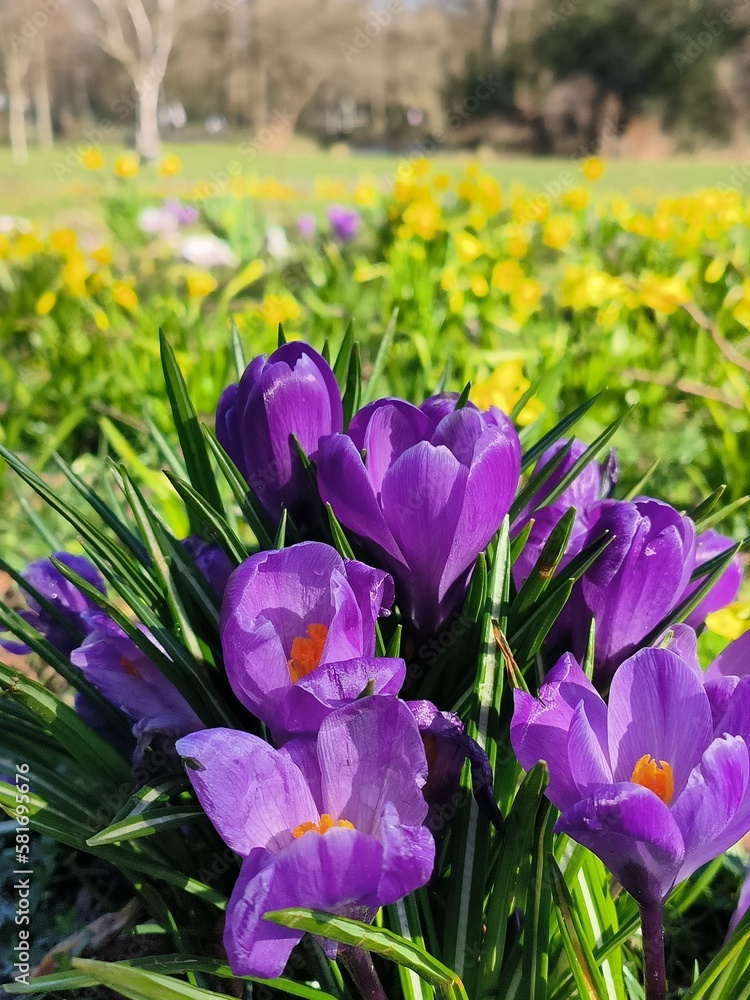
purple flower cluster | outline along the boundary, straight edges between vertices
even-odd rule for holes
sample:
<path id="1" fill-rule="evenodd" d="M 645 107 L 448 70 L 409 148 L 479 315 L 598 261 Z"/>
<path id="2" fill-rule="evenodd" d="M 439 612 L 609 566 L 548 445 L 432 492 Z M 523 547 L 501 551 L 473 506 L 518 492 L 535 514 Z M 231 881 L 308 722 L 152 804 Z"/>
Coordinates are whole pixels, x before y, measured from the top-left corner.
<path id="1" fill-rule="evenodd" d="M 642 645 L 649 633 L 702 583 L 693 576 L 705 562 L 732 547 L 732 540 L 711 530 L 698 534 L 692 520 L 665 503 L 644 496 L 625 502 L 608 498 L 617 475 L 613 456 L 601 467 L 592 462 L 572 484 L 550 503 L 544 502 L 585 449 L 582 442 L 574 441 L 567 455 L 514 524 L 516 534 L 533 519 L 529 540 L 514 567 L 515 582 L 520 585 L 529 576 L 548 537 L 568 508 L 575 507 L 576 515 L 560 568 L 560 572 L 589 545 L 608 535 L 611 543 L 576 584 L 567 607 L 552 632 L 558 652 L 570 651 L 580 660 L 585 655 L 592 619 L 596 624 L 595 667 L 598 680 L 609 680 L 617 668 Z M 708 614 L 729 604 L 736 597 L 742 578 L 742 563 L 736 557 L 686 620 L 694 628 L 700 628 Z M 545 467 L 559 450 L 559 444 L 542 455 L 535 472 Z"/>
<path id="2" fill-rule="evenodd" d="M 407 672 L 403 658 L 384 654 L 381 621 L 395 614 L 412 649 L 431 641 L 464 606 L 473 569 L 513 508 L 521 473 L 521 444 L 510 419 L 494 407 L 484 411 L 446 392 L 414 405 L 397 398 L 378 399 L 361 408 L 345 427 L 341 390 L 327 361 L 306 344 L 290 343 L 254 360 L 218 401 L 216 434 L 269 523 L 278 527 L 288 511 L 286 547 L 255 551 L 236 567 L 219 547 L 192 536 L 182 542 L 220 604 L 221 663 L 238 713 L 250 712 L 255 732 L 206 727 L 195 708 L 161 673 L 168 653 L 144 627 L 156 661 L 45 561 L 27 566 L 26 580 L 50 605 L 30 597 L 23 617 L 77 666 L 85 678 L 132 720 L 136 760 L 157 743 L 177 748 L 197 797 L 224 842 L 242 859 L 227 911 L 223 941 L 235 975 L 280 976 L 301 933 L 264 920 L 264 914 L 291 906 L 316 908 L 365 921 L 430 880 L 441 835 L 440 811 L 456 790 L 467 761 L 477 802 L 494 825 L 501 824 L 488 757 L 446 705 L 400 699 Z M 715 531 L 699 532 L 690 518 L 655 498 L 613 499 L 618 467 L 613 454 L 566 482 L 585 445 L 559 442 L 541 456 L 535 473 L 558 464 L 514 520 L 512 537 L 527 536 L 511 571 L 516 593 L 528 580 L 550 535 L 571 506 L 576 511 L 558 573 L 603 539 L 608 543 L 579 575 L 542 653 L 553 666 L 538 691 L 517 690 L 509 740 L 519 764 L 527 769 L 544 760 L 549 772 L 548 798 L 561 813 L 555 828 L 596 853 L 647 915 L 658 914 L 672 888 L 750 831 L 750 632 L 728 646 L 704 673 L 698 662 L 696 633 L 709 613 L 733 601 L 741 583 L 742 565 L 734 558 L 686 619 L 657 636 L 701 583 L 701 568 L 733 544 Z M 101 591 L 104 584 L 87 560 L 62 554 L 61 558 Z M 353 238 L 357 221 L 328 214 L 341 241 Z M 346 559 L 328 543 L 343 531 L 356 556 Z M 593 652 L 593 680 L 579 666 Z M 595 648 L 587 649 L 594 624 Z M 747 907 L 747 886 L 738 913 Z"/>

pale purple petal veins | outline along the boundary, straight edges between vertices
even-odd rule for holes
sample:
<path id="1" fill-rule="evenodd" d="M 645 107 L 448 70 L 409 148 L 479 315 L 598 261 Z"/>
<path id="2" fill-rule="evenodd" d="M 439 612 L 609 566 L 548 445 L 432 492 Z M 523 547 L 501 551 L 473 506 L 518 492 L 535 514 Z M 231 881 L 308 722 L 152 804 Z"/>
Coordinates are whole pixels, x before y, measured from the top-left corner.
<path id="1" fill-rule="evenodd" d="M 391 533 L 408 566 L 408 584 L 406 588 L 410 604 L 410 615 L 422 629 L 433 627 L 440 599 L 441 583 L 454 540 L 464 500 L 468 471 L 444 446 L 436 448 L 425 441 L 416 445 L 398 459 L 389 470 L 384 480 L 382 494 L 383 513 Z M 469 562 L 476 558 L 476 551 Z"/>
<path id="2" fill-rule="evenodd" d="M 353 417 L 347 432 L 360 452 L 364 450 L 366 468 L 376 496 L 380 494 L 384 476 L 395 460 L 416 443 L 430 438 L 433 430 L 430 420 L 415 406 L 399 399 L 382 399 L 367 405 Z"/>
<path id="3" fill-rule="evenodd" d="M 549 782 L 546 793 L 551 802 L 563 811 L 579 800 L 580 796 L 572 775 L 567 754 L 567 739 L 572 710 L 564 701 L 546 703 L 540 690 L 540 699 L 516 689 L 513 693 L 514 701 L 514 711 L 510 729 L 511 746 L 521 766 L 528 771 L 541 761 L 545 762 L 549 769 Z"/>
<path id="4" fill-rule="evenodd" d="M 684 846 L 681 832 L 668 807 L 651 791 L 639 785 L 624 782 L 600 787 L 590 798 L 578 801 L 562 814 L 555 827 L 555 831 L 564 833 L 596 854 L 628 892 L 642 905 L 653 905 L 662 901 L 673 887 L 684 856 Z"/>
<path id="5" fill-rule="evenodd" d="M 370 694 L 397 695 L 405 679 L 405 664 L 403 660 L 390 658 L 360 658 L 345 661 L 322 664 L 316 669 L 288 688 L 280 702 L 272 723 L 273 733 L 282 742 L 291 734 L 307 733 L 316 734 L 326 717 L 333 711 L 355 701 L 371 686 Z"/>
<path id="6" fill-rule="evenodd" d="M 567 753 L 571 774 L 581 797 L 587 798 L 603 785 L 609 785 L 613 783 L 612 771 L 608 759 L 606 743 L 602 745 L 590 725 L 583 702 L 579 702 L 573 714 L 568 735 Z"/>
<path id="7" fill-rule="evenodd" d="M 742 738 L 737 736 L 725 736 L 714 741 L 705 752 L 701 762 L 692 772 L 684 790 L 671 807 L 673 815 L 682 832 L 686 855 L 677 881 L 682 881 L 700 867 L 730 847 L 750 830 L 750 794 L 747 789 L 750 779 L 750 760 L 747 746 Z"/>
<path id="8" fill-rule="evenodd" d="M 343 526 L 380 549 L 386 558 L 395 565 L 405 566 L 405 560 L 386 522 L 377 500 L 361 457 L 353 441 L 346 435 L 340 434 L 324 438 L 316 457 L 318 487 L 322 501 L 330 504 L 334 514 Z"/>
<path id="9" fill-rule="evenodd" d="M 423 744 L 416 722 L 404 703 L 393 697 L 375 695 L 360 700 L 328 716 L 322 724 L 318 739 L 318 753 L 322 775 L 323 798 L 331 815 L 345 818 L 364 833 L 375 833 L 386 802 L 394 803 L 404 826 L 419 826 L 428 811 L 421 791 L 427 779 L 427 766 Z"/>
<path id="10" fill-rule="evenodd" d="M 654 645 L 658 647 L 663 646 L 677 654 L 691 669 L 698 677 L 703 678 L 704 673 L 699 663 L 696 631 L 689 625 L 684 623 L 679 623 L 670 627 L 664 635 Z M 664 639 L 668 637 L 668 641 L 664 645 Z"/>
<path id="11" fill-rule="evenodd" d="M 270 365 L 282 360 L 295 369 L 302 364 L 304 370 L 315 369 L 317 379 L 324 386 L 330 400 L 331 430 L 327 433 L 337 433 L 343 429 L 343 406 L 337 382 L 330 366 L 320 354 L 307 344 L 301 341 L 292 341 L 280 347 L 270 355 L 268 361 Z"/>
<path id="12" fill-rule="evenodd" d="M 345 560 L 344 567 L 344 572 L 349 583 L 362 610 L 369 609 L 368 621 L 374 624 L 379 616 L 385 617 L 389 615 L 395 598 L 394 582 L 392 577 L 383 570 L 376 569 L 354 560 Z"/>
<path id="13" fill-rule="evenodd" d="M 691 771 L 700 761 L 712 738 L 713 726 L 709 702 L 700 679 L 675 653 L 664 649 L 645 648 L 621 664 L 613 679 L 610 691 L 608 721 L 609 754 L 615 781 L 629 781 L 636 763 L 643 755 L 649 755 L 657 761 L 666 761 L 672 769 L 674 780 L 674 793 L 677 797 L 686 785 Z"/>
<path id="14" fill-rule="evenodd" d="M 213 729 L 187 736 L 177 742 L 176 747 L 186 766 L 186 770 L 201 805 L 224 841 L 240 855 L 246 856 L 257 847 L 277 851 L 287 846 L 292 840 L 291 831 L 302 823 L 319 821 L 319 813 L 304 777 L 289 756 L 274 749 L 258 737 L 232 729 Z"/>
<path id="15" fill-rule="evenodd" d="M 453 540 L 441 579 L 440 588 L 441 598 L 452 584 L 472 563 L 493 537 L 509 510 L 518 485 L 520 470 L 518 456 L 511 441 L 490 430 L 484 433 L 477 439 Z M 441 427 L 451 418 L 446 418 Z"/>
<path id="16" fill-rule="evenodd" d="M 362 901 L 374 909 L 397 901 L 427 883 L 432 875 L 435 859 L 435 842 L 429 830 L 423 826 L 403 826 L 399 818 L 398 811 L 392 803 L 385 804 L 378 838 L 383 846 L 383 871 L 375 896 Z"/>
<path id="17" fill-rule="evenodd" d="M 741 677 L 733 689 L 725 711 L 715 727 L 717 735 L 727 734 L 741 736 L 750 746 L 750 675 Z M 724 678 L 726 683 L 730 678 Z"/>
<path id="18" fill-rule="evenodd" d="M 224 943 L 232 971 L 237 975 L 251 975 L 266 978 L 275 978 L 281 975 L 294 945 L 301 939 L 303 933 L 288 930 L 263 918 L 266 913 L 294 906 L 306 907 L 343 914 L 366 898 L 376 898 L 383 869 L 383 847 L 377 840 L 356 830 L 333 828 L 324 835 L 309 832 L 295 840 L 282 852 L 275 856 L 259 851 L 246 859 L 228 905 L 224 936 Z"/>

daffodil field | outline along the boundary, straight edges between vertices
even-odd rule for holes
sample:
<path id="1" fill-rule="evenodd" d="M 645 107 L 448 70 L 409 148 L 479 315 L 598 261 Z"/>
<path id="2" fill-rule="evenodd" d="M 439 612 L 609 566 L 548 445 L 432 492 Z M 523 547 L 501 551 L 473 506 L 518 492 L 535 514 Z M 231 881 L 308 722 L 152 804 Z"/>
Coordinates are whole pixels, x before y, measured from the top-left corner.
<path id="1" fill-rule="evenodd" d="M 100 986 L 131 1000 L 276 1000 L 750 1000 L 750 606 L 746 584 L 750 471 L 750 197 L 730 182 L 674 195 L 606 188 L 607 165 L 595 157 L 569 163 L 543 185 L 499 182 L 490 164 L 405 157 L 386 173 L 286 180 L 227 169 L 188 184 L 175 153 L 152 165 L 90 147 L 79 158 L 97 212 L 53 226 L 20 214 L 0 215 L 0 573 L 0 809 L 0 994 L 95 997 Z"/>

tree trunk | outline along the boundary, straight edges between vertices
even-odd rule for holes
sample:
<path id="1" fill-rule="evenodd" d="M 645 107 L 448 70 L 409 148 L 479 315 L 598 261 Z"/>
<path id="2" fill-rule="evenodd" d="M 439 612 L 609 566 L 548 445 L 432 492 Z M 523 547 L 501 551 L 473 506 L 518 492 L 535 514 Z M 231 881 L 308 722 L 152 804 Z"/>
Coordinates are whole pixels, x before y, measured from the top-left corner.
<path id="1" fill-rule="evenodd" d="M 137 114 L 136 149 L 143 161 L 151 161 L 157 158 L 159 150 L 158 105 L 159 86 L 154 80 L 147 78 L 142 85 L 136 88 L 137 104 Z"/>
<path id="2" fill-rule="evenodd" d="M 7 44 L 5 52 L 6 72 L 6 80 L 8 91 L 10 143 L 14 162 L 19 165 L 24 165 L 28 160 L 25 114 L 25 97 L 23 85 L 23 78 L 24 74 L 19 53 L 12 45 Z"/>
<path id="3" fill-rule="evenodd" d="M 37 56 L 33 81 L 38 145 L 43 148 L 53 148 L 54 142 L 47 69 L 46 51 L 43 39 L 38 40 Z"/>

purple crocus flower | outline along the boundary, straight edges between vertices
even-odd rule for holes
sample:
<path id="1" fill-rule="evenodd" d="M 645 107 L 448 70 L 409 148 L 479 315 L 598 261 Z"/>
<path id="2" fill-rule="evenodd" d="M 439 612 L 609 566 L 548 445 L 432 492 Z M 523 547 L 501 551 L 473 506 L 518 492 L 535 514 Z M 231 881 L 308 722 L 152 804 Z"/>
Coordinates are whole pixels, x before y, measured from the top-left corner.
<path id="1" fill-rule="evenodd" d="M 71 653 L 71 661 L 80 668 L 85 678 L 108 700 L 134 721 L 133 733 L 137 741 L 135 760 L 141 759 L 146 749 L 157 739 L 169 748 L 178 737 L 206 728 L 182 695 L 150 659 L 120 628 L 111 618 L 101 612 L 90 615 L 88 619 L 88 634 L 82 645 Z M 138 626 L 160 650 L 159 644 L 144 626 Z"/>
<path id="2" fill-rule="evenodd" d="M 425 748 L 428 765 L 428 776 L 423 793 L 430 809 L 426 824 L 436 836 L 446 826 L 455 810 L 454 796 L 457 792 L 462 769 L 466 759 L 470 762 L 473 790 L 476 802 L 499 830 L 502 826 L 502 817 L 494 797 L 494 780 L 487 755 L 477 742 L 467 735 L 462 720 L 453 713 L 440 711 L 428 700 L 405 702 L 417 723 Z"/>
<path id="3" fill-rule="evenodd" d="M 401 659 L 375 658 L 375 622 L 380 614 L 387 614 L 393 600 L 393 582 L 388 574 L 355 561 L 344 561 L 332 547 L 316 542 L 305 542 L 280 550 L 260 552 L 244 561 L 230 579 L 221 608 L 221 633 L 226 673 L 237 698 L 272 730 L 279 743 L 293 733 L 314 733 L 330 711 L 355 700 L 367 689 L 372 693 L 397 694 L 404 681 L 405 665 Z"/>
<path id="4" fill-rule="evenodd" d="M 304 213 L 299 215 L 296 221 L 296 227 L 300 235 L 305 239 L 312 239 L 315 233 L 317 225 L 316 219 L 314 215 L 310 213 Z"/>
<path id="5" fill-rule="evenodd" d="M 705 671 L 704 677 L 705 687 L 711 703 L 715 719 L 724 714 L 735 690 L 743 677 L 750 677 L 750 632 L 745 632 L 726 646 Z"/>
<path id="6" fill-rule="evenodd" d="M 743 569 L 740 557 L 736 555 L 712 587 L 686 619 L 686 623 L 699 630 L 708 615 L 727 606 L 737 597 L 742 581 Z M 726 551 L 734 545 L 733 540 L 720 534 L 712 528 L 697 536 L 695 557 L 693 570 Z M 698 579 L 687 587 L 681 599 L 686 598 L 701 585 L 702 580 Z"/>
<path id="7" fill-rule="evenodd" d="M 567 488 L 551 503 L 547 499 L 588 447 L 582 440 L 572 439 L 567 455 L 517 516 L 513 524 L 511 533 L 514 538 L 532 518 L 534 522 L 525 546 L 513 566 L 514 581 L 519 589 L 532 571 L 551 532 L 569 508 L 575 508 L 576 514 L 566 548 L 560 563 L 560 569 L 583 550 L 590 525 L 590 518 L 596 504 L 611 493 L 618 474 L 616 455 L 613 449 L 603 463 L 590 462 Z M 555 443 L 542 454 L 533 471 L 532 476 L 544 469 L 568 442 L 562 440 Z"/>
<path id="8" fill-rule="evenodd" d="M 547 796 L 562 812 L 555 828 L 595 852 L 645 912 L 659 910 L 671 888 L 739 840 L 750 828 L 750 676 L 739 682 L 720 721 L 714 726 L 708 695 L 692 668 L 671 650 L 646 648 L 625 661 L 614 674 L 607 706 L 572 657 L 566 654 L 548 674 L 537 698 L 516 690 L 510 742 L 522 766 L 527 769 L 540 760 L 546 760 L 550 776 Z"/>
<path id="9" fill-rule="evenodd" d="M 47 558 L 29 562 L 20 575 L 56 609 L 60 617 L 69 624 L 68 629 L 31 596 L 27 596 L 27 606 L 19 615 L 62 654 L 67 657 L 79 642 L 86 631 L 85 614 L 96 610 L 96 605 L 61 574 Z M 53 556 L 74 571 L 102 593 L 106 590 L 101 575 L 87 558 L 57 551 Z M 24 655 L 31 651 L 27 645 L 7 639 L 0 639 L 0 645 L 13 654 Z"/>
<path id="10" fill-rule="evenodd" d="M 311 485 L 291 439 L 293 434 L 306 456 L 315 459 L 321 437 L 340 432 L 343 426 L 343 409 L 339 390 L 334 375 L 326 361 L 310 347 L 300 342 L 291 342 L 280 347 L 266 360 L 264 356 L 257 357 L 248 365 L 238 385 L 231 385 L 223 392 L 216 410 L 216 437 L 242 473 L 261 504 L 274 522 L 279 523 L 282 507 L 288 507 L 295 521 L 305 523 L 309 518 L 309 508 L 313 499 Z"/>
<path id="11" fill-rule="evenodd" d="M 482 413 L 472 406 L 450 412 L 436 423 L 425 411 L 396 398 L 372 402 L 354 416 L 347 433 L 323 439 L 317 457 L 318 485 L 322 499 L 330 503 L 339 521 L 359 538 L 375 558 L 387 565 L 397 581 L 401 608 L 420 636 L 427 636 L 449 617 L 464 595 L 473 563 L 498 529 L 510 506 L 518 483 L 520 468 L 520 444 L 506 417 L 494 408 Z"/>
<path id="12" fill-rule="evenodd" d="M 183 545 L 216 595 L 220 602 L 222 598 L 229 578 L 235 567 L 224 551 L 218 544 L 205 541 L 197 536 L 189 536 L 182 540 Z"/>
<path id="13" fill-rule="evenodd" d="M 354 210 L 335 205 L 330 207 L 327 212 L 327 216 L 334 238 L 343 243 L 351 242 L 355 237 L 361 222 L 360 214 Z"/>
<path id="14" fill-rule="evenodd" d="M 695 557 L 695 532 L 692 523 L 667 504 L 647 498 L 639 498 L 631 502 L 605 500 L 591 507 L 588 514 L 589 529 L 583 540 L 583 546 L 598 539 L 608 530 L 614 539 L 574 587 L 569 604 L 571 631 L 568 648 L 579 658 L 584 655 L 592 618 L 596 621 L 595 669 L 599 678 L 606 681 L 623 661 L 635 651 L 649 633 L 679 602 L 689 581 Z M 558 631 L 557 642 L 562 641 Z"/>
<path id="15" fill-rule="evenodd" d="M 425 755 L 417 726 L 407 707 L 396 698 L 372 696 L 334 712 L 323 721 L 317 739 L 296 741 L 277 751 L 255 736 L 234 730 L 210 730 L 183 738 L 177 744 L 199 801 L 224 841 L 245 860 L 228 906 L 223 940 L 233 973 L 278 978 L 303 932 L 283 928 L 263 919 L 263 914 L 291 906 L 310 907 L 370 921 L 379 907 L 396 901 L 427 882 L 433 869 L 435 848 L 432 836 L 422 823 L 428 810 L 421 791 L 426 778 Z"/>

